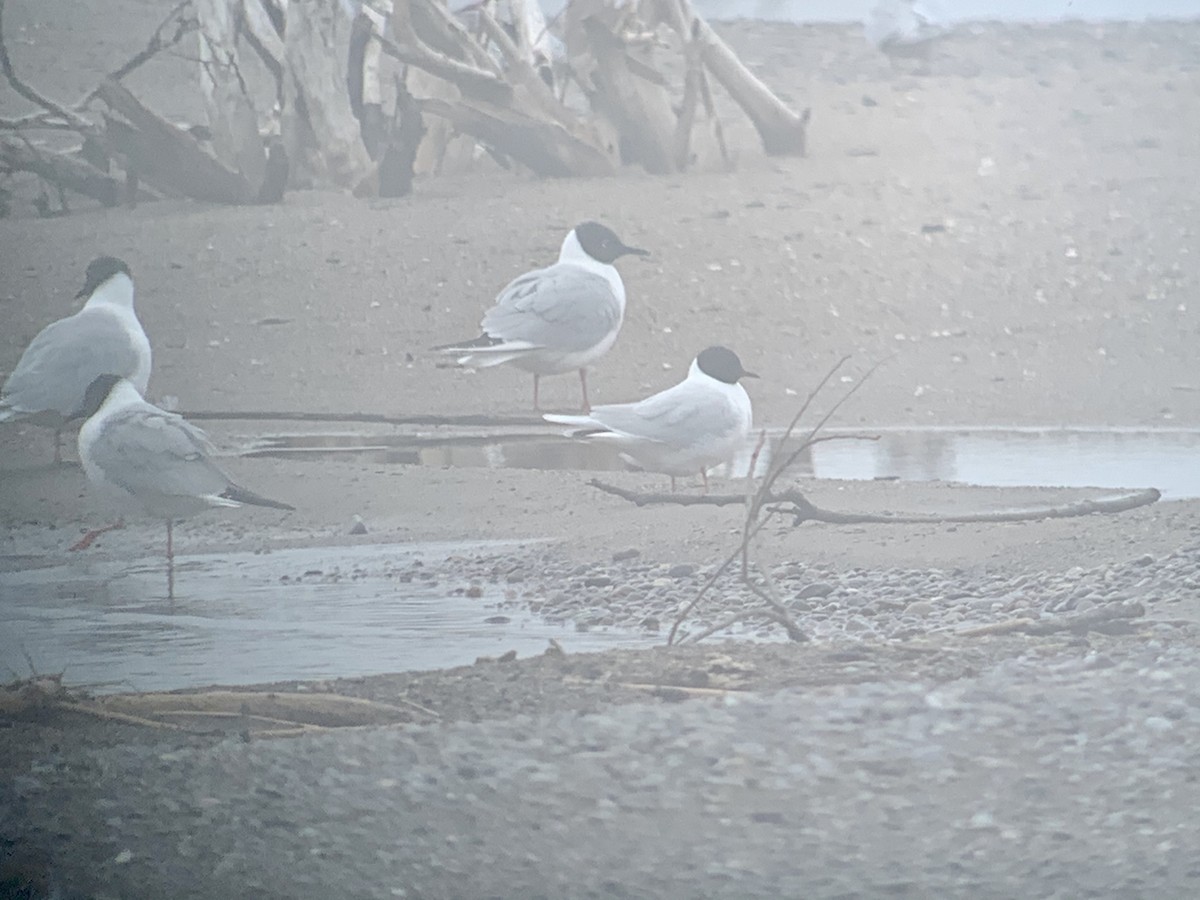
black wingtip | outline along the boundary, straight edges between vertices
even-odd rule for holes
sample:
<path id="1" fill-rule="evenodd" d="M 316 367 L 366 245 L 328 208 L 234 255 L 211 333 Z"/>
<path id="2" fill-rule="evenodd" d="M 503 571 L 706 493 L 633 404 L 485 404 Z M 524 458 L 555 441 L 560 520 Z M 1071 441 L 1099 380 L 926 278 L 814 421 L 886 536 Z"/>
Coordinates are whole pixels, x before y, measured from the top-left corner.
<path id="1" fill-rule="evenodd" d="M 294 511 L 294 506 L 267 498 L 236 485 L 231 485 L 219 495 L 225 499 L 239 503 L 283 510 Z"/>

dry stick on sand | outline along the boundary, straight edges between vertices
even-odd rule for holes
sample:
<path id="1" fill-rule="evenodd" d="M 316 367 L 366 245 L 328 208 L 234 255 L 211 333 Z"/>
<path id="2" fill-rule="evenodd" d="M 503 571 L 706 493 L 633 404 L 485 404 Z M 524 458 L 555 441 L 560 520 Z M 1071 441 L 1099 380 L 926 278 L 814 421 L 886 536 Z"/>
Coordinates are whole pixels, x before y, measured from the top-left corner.
<path id="1" fill-rule="evenodd" d="M 921 514 L 903 515 L 842 512 L 824 509 L 813 504 L 799 490 L 791 489 L 779 493 L 771 492 L 765 500 L 769 505 L 791 503 L 791 507 L 775 507 L 771 512 L 795 516 L 795 524 L 812 521 L 838 525 L 851 524 L 954 524 L 1018 522 L 1052 518 L 1069 518 L 1095 514 L 1112 514 L 1124 512 L 1157 502 L 1162 497 L 1158 489 L 1148 488 L 1128 493 L 1096 499 L 1084 499 L 1064 504 L 958 514 Z M 735 494 L 677 495 L 631 491 L 593 479 L 589 485 L 638 505 L 660 504 L 725 506 L 745 503 L 745 496 Z"/>
<path id="2" fill-rule="evenodd" d="M 781 459 L 773 459 L 761 484 L 752 492 L 754 469 L 765 438 L 765 433 L 755 450 L 747 476 L 747 494 L 738 500 L 747 506 L 741 543 L 701 588 L 697 595 L 678 615 L 668 635 L 667 644 L 673 645 L 679 628 L 713 586 L 717 580 L 734 561 L 741 559 L 741 579 L 748 588 L 767 603 L 771 618 L 783 625 L 792 641 L 806 640 L 806 636 L 791 618 L 773 581 L 763 567 L 755 566 L 762 581 L 760 586 L 750 576 L 750 548 L 754 539 L 766 524 L 773 511 L 767 509 L 767 516 L 760 515 L 772 492 L 773 486 L 780 476 L 816 438 L 817 433 L 877 368 L 877 363 L 819 420 L 798 449 Z M 789 438 L 818 395 L 850 357 L 843 355 L 811 390 L 785 430 L 780 445 Z M 591 484 L 604 490 L 600 482 L 593 480 Z"/>
<path id="3" fill-rule="evenodd" d="M 205 731 L 171 719 L 192 717 L 198 720 L 240 719 L 265 723 L 269 727 L 254 730 L 256 736 L 280 736 L 337 729 L 409 723 L 414 713 L 433 719 L 441 718 L 437 712 L 405 698 L 397 698 L 388 703 L 337 694 L 296 694 L 274 691 L 233 691 L 220 689 L 188 693 L 153 693 L 109 696 L 95 699 L 78 698 L 63 692 L 44 697 L 38 706 L 60 709 L 120 723 L 173 731 Z M 8 696 L 11 689 L 0 691 L 0 698 Z M 9 712 L 0 701 L 0 715 Z"/>
<path id="4" fill-rule="evenodd" d="M 668 635 L 667 645 L 675 643 L 679 628 L 735 560 L 741 557 L 741 581 L 768 606 L 765 610 L 744 610 L 690 638 L 696 642 L 748 617 L 763 616 L 782 625 L 792 640 L 804 640 L 802 633 L 792 620 L 768 570 L 750 559 L 751 544 L 771 515 L 791 514 L 795 525 L 808 520 L 834 524 L 920 524 L 1020 522 L 1038 519 L 1076 517 L 1098 513 L 1113 514 L 1152 504 L 1160 498 L 1160 492 L 1152 488 L 1102 499 L 1087 499 L 1066 504 L 1023 509 L 947 515 L 890 515 L 835 512 L 815 506 L 796 488 L 780 492 L 772 490 L 776 481 L 809 448 L 820 441 L 837 438 L 818 436 L 818 432 L 875 371 L 881 363 L 872 367 L 810 430 L 798 447 L 782 458 L 773 461 L 759 488 L 750 495 L 681 496 L 668 494 L 648 494 L 630 491 L 592 479 L 589 485 L 637 504 L 668 503 L 679 505 L 729 505 L 742 502 L 747 508 L 741 544 L 713 573 L 690 603 L 680 612 Z M 848 358 L 843 357 L 811 392 L 785 431 L 779 446 L 785 444 L 816 397 Z M 748 478 L 752 478 L 761 443 L 756 449 Z M 757 580 L 751 577 L 751 567 L 757 574 Z"/>
<path id="5" fill-rule="evenodd" d="M 95 198 L 108 207 L 116 204 L 116 180 L 100 167 L 103 163 L 86 153 L 89 146 L 103 156 L 155 158 L 155 168 L 166 168 L 168 187 L 177 178 L 188 184 L 201 184 L 201 198 L 228 199 L 208 181 L 222 186 L 232 174 L 224 171 L 199 146 L 193 138 L 144 108 L 117 82 L 197 29 L 195 18 L 184 15 L 192 0 L 179 1 L 159 24 L 145 47 L 116 69 L 70 108 L 52 99 L 22 80 L 14 70 L 3 35 L 4 0 L 0 0 L 0 70 L 16 92 L 43 111 L 13 119 L 0 119 L 0 128 L 21 132 L 30 129 L 71 130 L 85 138 L 83 159 L 73 154 L 44 150 L 23 154 L 13 142 L 4 142 L 2 164 L 10 170 L 28 170 L 53 184 Z M 147 138 L 137 128 L 121 127 L 123 123 L 108 120 L 105 127 L 81 114 L 98 97 L 111 108 L 118 105 L 126 116 L 133 106 L 141 128 L 157 133 L 159 139 Z M 131 182 L 127 186 L 131 200 L 147 194 Z M 169 36 L 163 36 L 173 22 L 176 30 Z"/>
<path id="6" fill-rule="evenodd" d="M 1145 614 L 1145 607 L 1137 601 L 1124 603 L 1114 603 L 1098 607 L 1073 615 L 1048 619 L 1037 619 L 1026 617 L 990 623 L 982 626 L 951 632 L 957 636 L 976 637 L 1020 633 L 1035 635 L 1045 635 L 1065 631 L 1084 633 L 1105 625 L 1111 625 L 1124 620 L 1139 618 Z"/>

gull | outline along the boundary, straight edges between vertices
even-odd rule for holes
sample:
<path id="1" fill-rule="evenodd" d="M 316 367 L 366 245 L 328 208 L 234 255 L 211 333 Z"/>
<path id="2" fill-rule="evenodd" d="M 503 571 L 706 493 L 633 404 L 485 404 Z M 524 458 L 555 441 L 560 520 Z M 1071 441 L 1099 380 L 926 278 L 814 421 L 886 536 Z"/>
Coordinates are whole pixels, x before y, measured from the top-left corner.
<path id="1" fill-rule="evenodd" d="M 99 375 L 111 373 L 127 378 L 140 394 L 145 392 L 151 369 L 151 347 L 134 311 L 134 286 L 127 263 L 113 256 L 98 257 L 87 266 L 84 287 L 76 296 L 88 298 L 81 311 L 47 325 L 30 343 L 0 390 L 0 423 L 23 420 L 55 428 L 55 462 L 61 462 L 60 434 L 69 417 L 81 406 L 87 388 Z"/>
<path id="2" fill-rule="evenodd" d="M 293 506 L 260 496 L 236 484 L 209 456 L 215 452 L 205 433 L 182 418 L 146 402 L 129 379 L 107 373 L 93 380 L 75 417 L 87 417 L 78 434 L 78 454 L 89 482 L 104 496 L 122 506 L 134 508 L 166 522 L 167 536 L 168 596 L 173 598 L 174 580 L 173 521 L 216 507 L 237 507 L 247 504 L 291 511 Z M 71 550 L 86 549 L 99 533 L 121 527 L 121 523 L 88 532 Z"/>
<path id="3" fill-rule="evenodd" d="M 887 55 L 892 62 L 904 57 L 928 60 L 934 43 L 947 32 L 942 11 L 934 0 L 881 0 L 870 11 L 864 30 L 867 40 Z"/>
<path id="4" fill-rule="evenodd" d="M 673 491 L 676 477 L 699 471 L 707 491 L 707 468 L 729 461 L 746 443 L 752 423 L 752 404 L 739 379 L 759 376 L 745 370 L 737 354 L 724 346 L 712 346 L 702 351 L 692 363 L 685 381 L 638 402 L 596 406 L 587 416 L 544 414 L 545 421 L 577 427 L 567 435 L 608 442 L 621 449 L 621 459 L 639 468 L 670 475 Z"/>
<path id="5" fill-rule="evenodd" d="M 495 305 L 486 312 L 481 322 L 482 334 L 476 339 L 433 348 L 441 352 L 458 354 L 457 364 L 485 368 L 508 363 L 533 374 L 533 406 L 539 408 L 539 377 L 579 370 L 583 411 L 590 409 L 587 392 L 586 367 L 606 353 L 614 343 L 622 324 L 626 303 L 625 287 L 613 262 L 624 255 L 649 256 L 645 250 L 625 245 L 612 230 L 596 222 L 585 222 L 570 230 L 562 244 L 558 263 L 520 275 L 499 293 Z"/>

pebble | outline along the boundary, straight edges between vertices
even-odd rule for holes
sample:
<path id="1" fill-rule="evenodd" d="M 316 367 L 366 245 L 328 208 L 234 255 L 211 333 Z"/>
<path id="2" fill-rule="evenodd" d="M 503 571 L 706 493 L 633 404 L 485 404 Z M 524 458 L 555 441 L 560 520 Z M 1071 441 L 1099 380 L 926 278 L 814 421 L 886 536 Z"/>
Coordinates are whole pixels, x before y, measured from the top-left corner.
<path id="1" fill-rule="evenodd" d="M 796 595 L 797 599 L 822 598 L 829 596 L 835 589 L 834 585 L 824 582 L 816 582 L 807 585 L 800 590 Z"/>
<path id="2" fill-rule="evenodd" d="M 968 628 L 1015 618 L 1039 618 L 1072 615 L 1127 601 L 1162 604 L 1190 601 L 1200 584 L 1200 547 L 1186 547 L 1158 556 L 1143 554 L 1097 566 L 1064 565 L 1059 571 L 987 572 L 959 569 L 839 568 L 835 565 L 786 560 L 770 570 L 783 588 L 791 616 L 814 639 L 844 642 L 912 637 L 950 628 Z M 556 559 L 549 551 L 460 558 L 397 570 L 388 577 L 457 585 L 470 584 L 469 596 L 496 597 L 496 583 L 522 586 L 499 599 L 499 611 L 532 610 L 547 618 L 574 622 L 580 630 L 604 626 L 641 634 L 674 619 L 692 601 L 711 566 L 667 560 L 648 560 L 634 547 L 612 553 L 611 559 L 583 564 Z M 693 634 L 746 609 L 760 608 L 763 602 L 741 582 L 736 566 L 717 579 L 703 602 L 692 612 L 687 628 Z M 778 625 L 755 620 L 732 629 L 727 634 L 779 638 L 784 633 Z M 337 577 L 313 570 L 307 577 Z M 1178 625 L 1165 625 L 1163 631 L 1169 636 Z M 374 574 L 354 572 L 354 578 Z"/>
<path id="3" fill-rule="evenodd" d="M 932 615 L 936 608 L 933 603 L 927 600 L 918 600 L 910 603 L 904 608 L 904 615 L 923 616 L 921 617 Z"/>

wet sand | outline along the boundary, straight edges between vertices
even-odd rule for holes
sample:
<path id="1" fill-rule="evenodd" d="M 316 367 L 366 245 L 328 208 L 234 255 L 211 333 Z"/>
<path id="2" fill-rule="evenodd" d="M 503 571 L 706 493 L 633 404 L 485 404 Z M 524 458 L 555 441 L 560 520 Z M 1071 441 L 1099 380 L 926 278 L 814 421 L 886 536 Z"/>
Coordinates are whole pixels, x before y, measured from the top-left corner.
<path id="1" fill-rule="evenodd" d="M 765 377 L 751 388 L 758 423 L 780 427 L 836 359 L 851 357 L 818 411 L 878 362 L 880 368 L 833 420 L 840 425 L 1200 426 L 1200 386 L 1195 369 L 1200 258 L 1195 253 L 1200 25 L 981 26 L 945 40 L 924 75 L 894 68 L 849 28 L 735 24 L 723 30 L 749 63 L 792 102 L 814 108 L 808 159 L 763 159 L 744 123 L 727 113 L 739 171 L 556 182 L 492 172 L 424 180 L 410 199 L 370 203 L 324 192 L 292 193 L 280 207 L 224 209 L 179 202 L 0 221 L 0 369 L 8 369 L 41 325 L 68 312 L 85 263 L 100 252 L 126 257 L 138 282 L 138 311 L 156 351 L 149 398 L 186 410 L 528 415 L 530 380 L 519 372 L 446 370 L 426 348 L 475 333 L 480 314 L 510 277 L 553 258 L 564 230 L 585 217 L 603 220 L 654 256 L 620 263 L 631 298 L 622 337 L 590 377 L 594 403 L 630 399 L 677 381 L 698 349 L 720 339 Z M 446 718 L 411 739 L 449 766 L 499 740 L 512 759 L 541 753 L 522 741 L 557 740 L 576 709 L 618 718 L 593 725 L 632 751 L 616 767 L 659 763 L 659 744 L 638 748 L 633 737 L 668 699 L 613 688 L 614 682 L 692 683 L 743 664 L 759 674 L 738 687 L 768 698 L 764 710 L 797 730 L 852 701 L 928 728 L 920 696 L 953 683 L 1004 705 L 997 719 L 968 699 L 977 755 L 993 743 L 988 728 L 1047 735 L 1068 709 L 1111 754 L 1087 760 L 1134 780 L 1146 841 L 1110 871 L 1112 895 L 1188 895 L 1186 871 L 1150 861 L 1156 846 L 1187 846 L 1194 790 L 1181 781 L 1171 800 L 1149 798 L 1165 745 L 1120 744 L 1103 723 L 1130 718 L 1143 672 L 1166 671 L 1145 736 L 1167 720 L 1180 747 L 1199 736 L 1193 712 L 1173 718 L 1194 675 L 1198 502 L 1176 500 L 1124 514 L 1007 525 L 778 526 L 764 532 L 758 554 L 797 594 L 817 580 L 836 586 L 829 602 L 845 608 L 867 586 L 885 624 L 954 612 L 956 593 L 1027 579 L 1029 608 L 1045 616 L 1082 584 L 1077 602 L 1145 602 L 1149 613 L 1126 634 L 965 639 L 931 633 L 864 640 L 861 634 L 800 646 L 569 656 L 323 685 L 342 692 L 417 699 Z M 634 506 L 586 488 L 586 472 L 370 464 L 359 460 L 239 458 L 234 454 L 261 436 L 293 430 L 271 422 L 205 422 L 238 480 L 299 507 L 292 515 L 246 509 L 194 518 L 175 533 L 180 554 L 372 543 L 555 539 L 506 556 L 530 581 L 511 588 L 524 605 L 562 593 L 581 610 L 613 606 L 670 599 L 697 586 L 666 575 L 674 565 L 711 566 L 736 547 L 740 510 Z M 167 764 L 152 790 L 179 797 L 195 771 L 207 790 L 240 751 L 212 736 L 172 736 L 58 713 L 16 721 L 1 734 L 17 835 L 48 852 L 65 883 L 82 893 L 217 895 L 249 871 L 242 859 L 216 875 L 208 851 L 161 848 L 135 828 L 104 826 L 105 798 L 135 796 L 139 763 L 186 748 L 187 765 Z M 1130 826 L 1102 818 L 1130 806 L 1132 794 L 1103 791 L 1085 817 L 1072 814 L 1069 798 L 1050 790 L 1053 809 L 1030 805 L 1011 868 L 975 856 L 956 872 L 918 851 L 906 883 L 952 896 L 1006 883 L 1029 895 L 1067 887 L 1096 859 L 1081 850 L 1128 836 Z M 0 552 L 9 568 L 68 562 L 66 547 L 98 517 L 77 468 L 50 468 L 50 434 L 36 428 L 0 428 Z M 108 16 L 64 15 L 62 3 L 22 4 L 9 11 L 13 58 L 31 81 L 69 98 L 138 46 L 146 4 L 124 0 Z M 1090 496 L 1087 490 L 983 489 L 944 484 L 801 482 L 812 501 L 831 508 L 920 512 L 993 508 Z M 412 812 L 428 799 L 419 789 L 376 820 L 424 848 L 401 821 L 492 843 L 506 821 L 498 805 L 476 824 Z M 963 792 L 938 794 L 949 844 L 997 848 L 1014 839 Z M 486 895 L 469 853 L 437 870 L 396 862 L 414 896 Z M 880 777 L 881 760 L 858 754 L 836 776 L 884 779 L 896 804 L 922 796 L 919 760 Z M 148 554 L 163 538 L 154 523 L 133 523 L 88 551 L 103 565 Z M 195 113 L 178 59 L 171 78 L 140 75 L 132 84 L 159 110 L 184 119 Z M 275 755 L 297 776 L 360 755 L 335 734 Z M 710 736 L 727 753 L 786 777 L 788 760 L 736 745 L 748 722 L 735 713 Z M 198 800 L 196 810 L 221 810 L 196 831 L 210 849 L 245 826 L 244 809 Z M 778 895 L 791 881 L 741 882 L 715 870 L 698 883 L 712 896 Z M 542 881 L 548 896 L 595 896 L 606 874 L 570 853 L 579 882 Z M 574 821 L 598 796 L 583 787 L 574 800 L 553 788 L 546 820 Z M 445 563 L 449 590 L 506 576 L 490 559 L 487 567 Z M 610 827 L 659 827 L 664 808 L 637 813 L 633 782 Z M 529 895 L 537 872 L 494 869 L 493 895 Z M 338 882 L 335 865 L 277 885 L 280 897 Z M 738 797 L 736 821 L 809 827 Z M 677 735 L 713 719 L 711 697 L 678 707 Z M 546 405 L 569 409 L 579 385 L 566 376 L 543 383 Z M 971 606 L 972 624 L 1018 617 L 1022 607 Z M 832 857 L 810 896 L 848 889 Z M 512 827 L 549 859 L 559 844 L 541 842 L 524 813 Z M 792 720 L 786 691 L 813 691 L 829 689 Z M 1077 853 L 1046 849 L 1057 816 Z M 659 489 L 661 478 L 613 472 L 614 483 Z M 854 735 L 840 733 L 803 751 L 826 756 Z M 615 854 L 624 846 L 604 824 L 596 839 Z M 844 807 L 847 829 L 868 820 L 870 810 Z M 1025 770 L 1075 764 L 1068 750 Z M 846 652 L 888 661 L 865 672 Z M 859 888 L 884 890 L 880 879 L 863 869 Z M 774 847 L 751 827 L 742 846 Z M 920 815 L 894 833 L 916 839 Z M 786 747 L 773 725 L 761 746 Z M 575 570 L 611 579 L 589 588 Z M 1020 862 L 1050 854 L 1049 870 Z M 305 826 L 280 807 L 289 832 Z M 348 535 L 357 514 L 370 534 Z M 52 776 L 56 758 L 77 774 Z M 1051 681 L 1055 699 L 1031 701 Z M 361 894 L 387 896 L 390 880 Z M 138 864 L 113 862 L 129 848 Z M 1154 486 L 1154 471 L 1129 487 Z"/>

